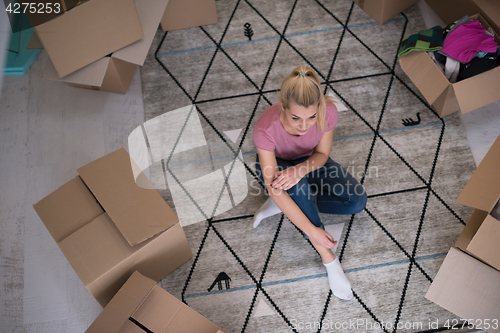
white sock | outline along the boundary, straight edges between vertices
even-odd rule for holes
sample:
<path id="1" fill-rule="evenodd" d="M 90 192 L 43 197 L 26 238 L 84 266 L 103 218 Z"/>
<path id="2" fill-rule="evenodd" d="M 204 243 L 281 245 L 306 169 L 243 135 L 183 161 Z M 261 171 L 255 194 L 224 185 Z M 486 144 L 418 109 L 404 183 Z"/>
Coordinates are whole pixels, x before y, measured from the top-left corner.
<path id="1" fill-rule="evenodd" d="M 350 300 L 354 297 L 351 289 L 351 285 L 349 281 L 345 275 L 337 256 L 334 261 L 324 265 L 327 271 L 330 288 L 335 296 L 341 299 Z"/>
<path id="2" fill-rule="evenodd" d="M 253 220 L 253 228 L 255 228 L 259 225 L 262 220 L 266 218 L 277 214 L 281 212 L 279 208 L 274 202 L 270 196 L 266 201 L 259 209 L 255 214 Z"/>

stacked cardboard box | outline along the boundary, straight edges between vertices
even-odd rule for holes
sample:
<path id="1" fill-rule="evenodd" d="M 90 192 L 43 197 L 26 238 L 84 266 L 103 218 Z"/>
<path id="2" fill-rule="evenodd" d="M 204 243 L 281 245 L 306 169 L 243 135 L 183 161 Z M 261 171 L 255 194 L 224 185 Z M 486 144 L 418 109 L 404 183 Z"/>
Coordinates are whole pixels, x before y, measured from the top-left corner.
<path id="1" fill-rule="evenodd" d="M 71 86 L 122 93 L 126 92 L 131 81 L 136 67 L 143 65 L 163 14 L 169 0 L 125 0 L 131 1 L 136 18 L 133 22 L 143 32 L 143 36 L 125 45 L 110 48 L 106 40 L 101 39 L 100 35 L 104 30 L 119 39 L 129 34 L 128 30 L 119 29 L 114 25 L 109 23 L 107 18 L 101 20 L 108 23 L 100 29 L 96 31 L 96 35 L 88 39 L 88 44 L 85 48 L 96 51 L 96 57 L 89 58 L 80 53 L 75 52 L 65 57 L 67 62 L 73 62 L 74 58 L 83 59 L 84 67 L 74 68 L 70 71 L 61 72 L 59 59 L 53 57 L 37 27 L 37 34 L 44 47 L 49 53 L 50 61 L 47 62 L 43 77 L 47 79 L 62 81 L 67 83 Z M 89 8 L 86 19 L 79 13 L 74 14 L 81 22 L 81 29 L 92 27 L 95 17 L 96 8 Z M 59 43 L 54 37 L 54 48 L 66 50 L 66 45 Z M 72 21 L 68 21 L 64 24 L 75 30 Z M 81 4 L 70 11 L 74 11 L 84 4 Z M 116 6 L 121 8 L 121 2 Z M 128 19 L 124 23 L 128 25 Z M 89 3 L 96 1 L 90 0 Z"/>
<path id="2" fill-rule="evenodd" d="M 156 285 L 154 281 L 135 271 L 85 333 L 142 333 L 146 332 L 159 333 L 174 332 L 197 333 L 225 333 L 222 329 L 192 309 L 161 288 Z"/>
<path id="3" fill-rule="evenodd" d="M 52 15 L 28 14 L 30 20 L 40 41 L 47 52 L 59 76 L 63 77 L 115 51 L 142 39 L 144 35 L 135 5 L 133 0 L 89 0 L 79 4 L 75 1 L 62 1 L 62 7 L 67 9 L 56 16 Z"/>
<path id="4" fill-rule="evenodd" d="M 50 15 L 32 15 L 30 19 L 35 28 L 35 33 L 27 48 L 46 48 L 50 59 L 47 63 L 43 78 L 65 82 L 71 86 L 122 93 L 126 92 L 137 66 L 143 66 L 160 22 L 164 31 L 217 23 L 217 14 L 214 0 L 89 0 L 79 4 L 74 0 L 62 0 L 67 12 L 58 16 Z"/>
<path id="5" fill-rule="evenodd" d="M 499 136 L 455 202 L 476 208 L 457 241 L 448 254 L 426 295 L 428 299 L 459 316 L 478 328 L 490 332 L 500 332 L 500 221 L 490 214 L 500 197 L 500 136 Z"/>
<path id="6" fill-rule="evenodd" d="M 426 52 L 418 52 L 414 51 L 400 58 L 399 62 L 403 70 L 417 87 L 425 98 L 434 108 L 439 115 L 443 117 L 459 110 L 466 113 L 496 101 L 500 99 L 500 66 L 488 71 L 453 84 L 449 82 Z M 431 7 L 437 9 L 439 13 L 443 14 L 442 19 L 449 24 L 466 15 L 473 19 L 478 19 L 481 24 L 487 28 L 492 27 L 495 32 L 495 42 L 500 43 L 499 31 L 500 21 L 500 6 L 497 0 L 459 0 L 460 4 L 455 3 L 455 0 L 438 0 L 434 1 L 426 0 Z"/>
<path id="7" fill-rule="evenodd" d="M 373 19 L 379 24 L 382 25 L 389 20 L 412 5 L 420 0 L 354 0 L 355 3 L 363 10 Z"/>
<path id="8" fill-rule="evenodd" d="M 122 148 L 78 169 L 79 176 L 74 178 L 34 205 L 34 208 L 67 259 L 86 287 L 102 306 L 106 305 L 130 276 L 136 270 L 156 281 L 160 280 L 192 257 L 191 251 L 178 218 L 142 173 L 141 184 L 150 184 L 149 188 L 140 187 L 136 183 L 132 168 L 134 164 L 126 150 Z"/>

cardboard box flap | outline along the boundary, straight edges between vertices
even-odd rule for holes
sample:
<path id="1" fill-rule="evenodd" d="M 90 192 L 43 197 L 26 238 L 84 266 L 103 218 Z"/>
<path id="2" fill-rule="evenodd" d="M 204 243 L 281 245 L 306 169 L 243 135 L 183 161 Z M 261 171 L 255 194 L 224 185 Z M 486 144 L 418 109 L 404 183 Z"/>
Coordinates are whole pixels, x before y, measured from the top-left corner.
<path id="1" fill-rule="evenodd" d="M 132 255 L 150 242 L 150 240 L 133 247 L 130 246 L 127 241 L 117 229 L 114 223 L 112 222 L 107 213 L 103 213 L 92 221 L 61 241 L 58 245 L 83 283 L 87 286 Z"/>
<path id="2" fill-rule="evenodd" d="M 173 332 L 186 332 L 209 333 L 216 333 L 220 331 L 219 327 L 203 316 L 189 307 L 182 303 L 182 306 L 177 314 L 162 333 Z"/>
<path id="3" fill-rule="evenodd" d="M 499 100 L 500 100 L 500 67 L 496 67 L 496 68 L 487 71 L 468 79 L 452 84 L 462 113 L 466 113 Z"/>
<path id="4" fill-rule="evenodd" d="M 143 34 L 141 26 L 133 0 L 92 0 L 83 3 L 75 8 L 56 18 L 40 25 L 35 28 L 44 47 L 47 51 L 60 77 L 63 77 L 103 57 L 142 38 Z"/>
<path id="5" fill-rule="evenodd" d="M 158 286 L 155 286 L 149 295 L 134 313 L 131 317 L 151 331 L 156 333 L 177 332 L 216 333 L 219 329 L 219 327 L 206 318 L 192 309 Z"/>
<path id="6" fill-rule="evenodd" d="M 479 7 L 482 14 L 484 15 L 488 22 L 497 33 L 500 33 L 500 7 L 497 0 L 474 0 L 474 3 Z"/>
<path id="7" fill-rule="evenodd" d="M 126 93 L 129 85 L 132 79 L 137 66 L 133 64 L 111 57 L 101 88 L 103 90 L 122 93 Z"/>
<path id="8" fill-rule="evenodd" d="M 184 304 L 170 294 L 156 285 L 151 292 L 141 305 L 136 310 L 136 311 L 130 316 L 153 332 L 163 332 L 178 313 Z"/>
<path id="9" fill-rule="evenodd" d="M 71 234 L 83 226 L 89 223 L 104 212 L 102 208 L 82 181 L 79 176 L 77 176 L 35 204 L 33 206 L 42 221 L 56 242 L 58 243 Z"/>
<path id="10" fill-rule="evenodd" d="M 483 211 L 490 212 L 497 202 L 500 196 L 500 135 L 494 143 L 458 197 L 456 202 L 461 204 L 483 210 Z"/>
<path id="11" fill-rule="evenodd" d="M 67 75 L 63 78 L 59 77 L 55 68 L 49 58 L 47 60 L 43 75 L 43 78 L 58 81 L 65 82 L 72 86 L 94 89 L 99 89 L 121 93 L 126 93 L 135 71 L 136 65 L 111 57 L 104 57 L 95 62 Z"/>
<path id="12" fill-rule="evenodd" d="M 468 246 L 467 250 L 475 256 L 500 271 L 500 222 L 490 215 L 488 215 L 484 220 Z"/>
<path id="13" fill-rule="evenodd" d="M 411 80 L 415 84 L 422 94 L 430 104 L 433 104 L 440 96 L 450 84 L 450 83 L 428 55 L 426 52 L 418 51 L 413 51 L 399 59 L 401 67 Z"/>
<path id="14" fill-rule="evenodd" d="M 142 275 L 136 271 L 132 275 L 128 280 L 108 304 L 101 313 L 87 330 L 86 333 L 117 333 L 120 328 L 127 322 L 130 316 L 149 294 L 156 285 L 156 282 Z"/>
<path id="15" fill-rule="evenodd" d="M 110 61 L 110 57 L 105 57 L 96 61 L 91 64 L 84 67 L 72 73 L 67 75 L 63 78 L 60 78 L 50 58 L 48 58 L 44 69 L 43 78 L 57 81 L 61 81 L 69 83 L 81 84 L 93 86 L 101 86 L 103 82 L 106 72 L 108 66 Z"/>
<path id="16" fill-rule="evenodd" d="M 140 20 L 144 35 L 142 39 L 113 53 L 112 57 L 137 65 L 142 66 L 144 63 L 161 20 L 167 6 L 169 0 L 135 0 L 136 9 Z"/>
<path id="17" fill-rule="evenodd" d="M 445 23 L 452 23 L 466 15 L 472 15 L 476 13 L 480 13 L 492 27 L 495 31 L 500 32 L 500 8 L 498 5 L 498 0 L 426 0 L 426 2 Z"/>
<path id="18" fill-rule="evenodd" d="M 69 10 L 76 6 L 81 1 L 77 0 L 38 0 L 34 3 L 38 4 L 43 3 L 45 10 L 39 10 L 32 13 L 29 9 L 24 12 L 33 27 L 46 22 L 52 19 L 64 14 L 64 12 Z M 49 7 L 52 7 L 52 11 L 49 13 Z M 40 9 L 42 7 L 37 7 Z"/>
<path id="19" fill-rule="evenodd" d="M 33 29 L 33 33 L 26 47 L 26 49 L 43 49 L 43 46 L 35 31 Z"/>
<path id="20" fill-rule="evenodd" d="M 133 162 L 125 149 L 121 148 L 78 169 L 77 170 L 86 184 L 123 235 L 131 245 L 137 244 L 167 229 L 179 221 L 179 219 L 155 189 L 147 189 L 140 187 L 135 183 L 131 163 Z"/>
<path id="21" fill-rule="evenodd" d="M 488 214 L 487 212 L 477 209 L 476 209 L 471 216 L 467 222 L 462 232 L 459 237 L 455 243 L 456 247 L 464 251 L 467 251 L 467 247 L 470 243 L 474 237 L 474 236 L 480 227 L 482 223 Z"/>
<path id="22" fill-rule="evenodd" d="M 428 291 L 425 297 L 431 301 L 452 312 L 462 318 L 473 319 L 497 318 L 500 311 L 500 272 L 499 272 L 455 248 L 451 248 Z M 485 330 L 491 333 L 492 330 Z"/>
<path id="23" fill-rule="evenodd" d="M 446 24 L 454 22 L 459 19 L 466 15 L 471 15 L 479 12 L 478 6 L 471 1 L 473 0 L 424 0 L 432 9 Z"/>

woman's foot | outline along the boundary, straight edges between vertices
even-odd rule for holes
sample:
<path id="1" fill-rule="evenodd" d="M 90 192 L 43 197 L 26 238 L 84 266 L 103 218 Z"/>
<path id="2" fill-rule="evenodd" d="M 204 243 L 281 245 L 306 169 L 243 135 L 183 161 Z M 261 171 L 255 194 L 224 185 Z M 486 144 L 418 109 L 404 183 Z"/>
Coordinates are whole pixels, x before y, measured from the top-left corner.
<path id="1" fill-rule="evenodd" d="M 333 294 L 337 297 L 344 300 L 350 300 L 354 297 L 351 289 L 351 285 L 344 272 L 337 256 L 333 261 L 326 264 L 324 263 L 327 271 L 329 284 Z"/>
<path id="2" fill-rule="evenodd" d="M 268 217 L 281 213 L 281 211 L 278 207 L 274 202 L 270 196 L 266 201 L 259 209 L 255 214 L 253 220 L 253 228 L 255 228 L 259 225 L 262 220 Z"/>

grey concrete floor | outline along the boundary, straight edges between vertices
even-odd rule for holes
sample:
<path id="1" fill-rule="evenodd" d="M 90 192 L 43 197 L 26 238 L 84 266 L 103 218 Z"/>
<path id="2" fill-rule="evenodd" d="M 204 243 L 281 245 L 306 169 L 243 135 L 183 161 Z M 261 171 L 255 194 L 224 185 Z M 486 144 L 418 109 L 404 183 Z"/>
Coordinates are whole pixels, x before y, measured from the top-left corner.
<path id="1" fill-rule="evenodd" d="M 32 208 L 33 204 L 76 175 L 77 168 L 123 146 L 127 148 L 127 138 L 132 129 L 144 121 L 144 113 L 139 68 L 136 72 L 127 94 L 117 94 L 69 87 L 61 83 L 42 80 L 41 75 L 48 54 L 42 52 L 26 75 L 3 77 L 0 104 L 0 332 L 84 332 L 102 309 L 87 291 L 72 269 Z M 500 101 L 460 116 L 476 162 L 480 162 L 500 132 Z M 419 5 L 428 26 L 438 19 L 422 0 Z M 5 49 L 5 20 L 0 16 L 0 46 Z"/>

